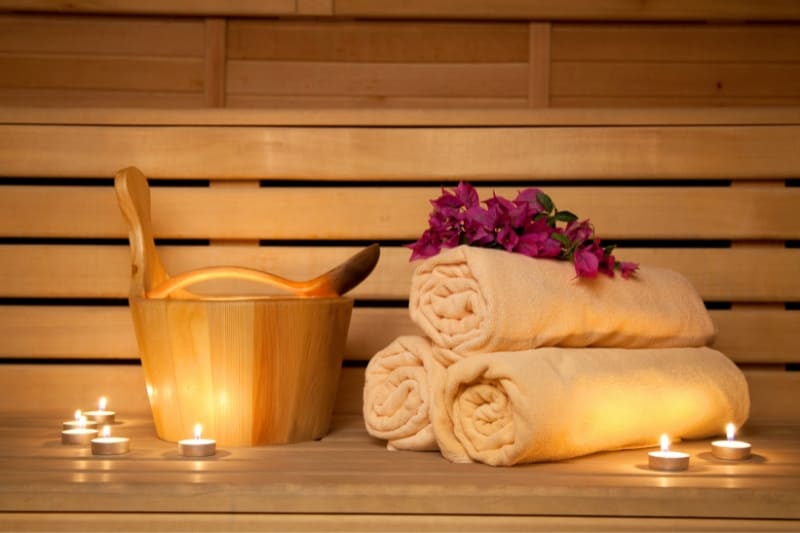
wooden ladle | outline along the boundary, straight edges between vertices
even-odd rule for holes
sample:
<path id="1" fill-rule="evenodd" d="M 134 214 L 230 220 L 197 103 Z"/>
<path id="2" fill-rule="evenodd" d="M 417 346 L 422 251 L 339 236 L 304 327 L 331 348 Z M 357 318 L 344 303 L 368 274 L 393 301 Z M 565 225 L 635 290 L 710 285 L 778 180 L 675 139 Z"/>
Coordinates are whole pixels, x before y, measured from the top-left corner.
<path id="1" fill-rule="evenodd" d="M 240 279 L 252 281 L 283 289 L 297 296 L 310 297 L 328 297 L 341 296 L 356 286 L 370 274 L 376 265 L 380 254 L 379 244 L 370 245 L 331 270 L 310 280 L 294 281 L 266 272 L 250 268 L 231 266 L 207 267 L 189 271 L 171 277 L 166 273 L 155 248 L 150 215 L 150 194 L 146 177 L 136 167 L 129 167 L 117 172 L 115 179 L 115 188 L 119 205 L 129 227 L 129 238 L 132 250 L 133 268 L 130 295 L 152 299 L 177 298 L 197 298 L 183 288 L 196 283 L 217 279 Z"/>

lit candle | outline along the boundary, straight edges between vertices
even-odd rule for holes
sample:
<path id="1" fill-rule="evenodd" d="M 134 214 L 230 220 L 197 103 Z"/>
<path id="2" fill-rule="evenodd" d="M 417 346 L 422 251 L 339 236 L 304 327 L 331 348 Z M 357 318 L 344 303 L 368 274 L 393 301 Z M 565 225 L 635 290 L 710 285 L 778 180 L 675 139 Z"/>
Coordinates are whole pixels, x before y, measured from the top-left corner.
<path id="1" fill-rule="evenodd" d="M 180 455 L 188 457 L 201 457 L 214 455 L 216 452 L 216 443 L 214 439 L 201 438 L 202 430 L 201 424 L 194 425 L 194 435 L 192 439 L 184 439 L 179 441 L 179 451 Z"/>
<path id="2" fill-rule="evenodd" d="M 86 427 L 87 422 L 86 417 L 80 416 L 77 427 L 72 427 L 68 429 L 64 429 L 61 434 L 62 444 L 83 444 L 81 445 L 89 444 L 92 439 L 97 436 L 97 429 Z"/>
<path id="3" fill-rule="evenodd" d="M 129 439 L 122 437 L 111 437 L 111 427 L 107 425 L 103 427 L 101 438 L 100 436 L 91 440 L 91 450 L 94 455 L 115 455 L 124 454 L 129 451 Z"/>
<path id="4" fill-rule="evenodd" d="M 97 423 L 93 421 L 88 420 L 82 413 L 80 409 L 75 411 L 74 420 L 65 421 L 62 428 L 63 430 L 80 428 L 80 427 L 92 429 L 96 429 Z"/>
<path id="5" fill-rule="evenodd" d="M 115 412 L 106 409 L 107 403 L 107 399 L 104 397 L 100 397 L 98 404 L 98 409 L 93 411 L 87 411 L 85 414 L 88 419 L 95 421 L 98 425 L 113 424 L 115 420 Z"/>
<path id="6" fill-rule="evenodd" d="M 662 434 L 660 438 L 660 451 L 649 452 L 649 469 L 672 471 L 687 470 L 689 463 L 689 455 L 685 453 L 673 451 L 669 450 L 670 439 L 666 434 Z"/>
<path id="7" fill-rule="evenodd" d="M 727 440 L 712 441 L 712 455 L 717 458 L 728 460 L 741 460 L 748 459 L 751 455 L 751 446 L 749 443 L 735 440 L 735 427 L 733 423 L 729 423 L 726 427 L 726 432 Z"/>

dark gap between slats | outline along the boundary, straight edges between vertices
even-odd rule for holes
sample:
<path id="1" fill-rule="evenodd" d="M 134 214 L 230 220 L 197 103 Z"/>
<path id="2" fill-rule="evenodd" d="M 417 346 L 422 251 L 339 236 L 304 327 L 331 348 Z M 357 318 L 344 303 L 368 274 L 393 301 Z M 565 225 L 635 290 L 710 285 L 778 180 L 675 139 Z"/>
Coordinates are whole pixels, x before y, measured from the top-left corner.
<path id="1" fill-rule="evenodd" d="M 520 188 L 537 187 L 541 189 L 548 188 L 592 187 L 634 187 L 638 188 L 659 187 L 730 187 L 733 181 L 729 179 L 681 179 L 600 179 L 596 180 L 588 179 L 560 180 L 548 179 L 502 180 L 469 180 L 470 184 L 476 187 L 487 188 L 493 187 L 500 188 Z M 336 187 L 347 188 L 370 188 L 377 189 L 387 187 L 414 188 L 425 187 L 439 187 L 452 188 L 458 185 L 460 180 L 434 180 L 422 178 L 406 180 L 365 181 L 355 180 L 330 180 L 308 179 L 297 180 L 279 179 L 259 180 L 261 188 L 312 188 L 319 187 L 332 188 Z"/>
<path id="2" fill-rule="evenodd" d="M 63 186 L 86 187 L 114 187 L 114 178 L 112 176 L 107 178 L 57 178 L 35 177 L 0 177 L 0 185 L 33 186 Z M 151 188 L 166 187 L 210 187 L 210 180 L 204 179 L 156 179 L 150 178 L 148 181 Z"/>
<path id="3" fill-rule="evenodd" d="M 0 359 L 0 365 L 7 364 L 13 364 L 17 365 L 21 364 L 34 365 L 85 365 L 103 365 L 126 366 L 141 366 L 141 362 L 138 358 L 134 359 L 128 358 L 120 359 L 108 358 L 109 359 L 88 358 L 18 358 L 4 357 Z"/>
<path id="4" fill-rule="evenodd" d="M 57 237 L 0 237 L 0 245 L 109 245 L 128 246 L 129 242 L 127 238 Z M 209 239 L 191 239 L 157 238 L 154 243 L 158 246 L 207 246 L 211 243 Z"/>
<path id="5" fill-rule="evenodd" d="M 9 306 L 43 306 L 66 307 L 74 306 L 93 307 L 128 307 L 128 302 L 127 298 L 91 298 L 69 297 L 58 298 L 56 297 L 45 297 L 41 298 L 33 297 L 0 297 L 0 305 Z"/>

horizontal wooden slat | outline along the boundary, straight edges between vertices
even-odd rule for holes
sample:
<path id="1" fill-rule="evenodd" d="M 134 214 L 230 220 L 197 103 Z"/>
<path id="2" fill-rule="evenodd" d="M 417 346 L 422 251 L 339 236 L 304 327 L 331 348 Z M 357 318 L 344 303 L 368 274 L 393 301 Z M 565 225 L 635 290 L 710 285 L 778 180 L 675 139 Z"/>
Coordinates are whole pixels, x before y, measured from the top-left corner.
<path id="1" fill-rule="evenodd" d="M 194 0 L 188 4 L 185 0 L 107 0 L 100 2 L 93 0 L 73 0 L 68 3 L 57 0 L 12 0 L 3 2 L 0 10 L 89 13 L 140 14 L 170 15 L 287 15 L 295 13 L 297 0 L 227 0 L 223 2 L 216 0 Z"/>
<path id="2" fill-rule="evenodd" d="M 782 62 L 797 63 L 800 59 L 800 27 L 789 25 L 707 25 L 692 25 L 576 24 L 553 24 L 552 31 L 551 57 L 555 61 L 625 61 L 629 62 L 646 61 L 721 62 L 744 63 Z"/>
<path id="3" fill-rule="evenodd" d="M 637 261 L 642 264 L 674 269 L 684 274 L 695 286 L 702 297 L 710 301 L 759 302 L 800 301 L 800 279 L 795 275 L 800 269 L 800 249 L 766 248 L 705 249 L 701 248 L 625 248 L 616 251 L 618 259 Z M 52 245 L 1 245 L 0 250 L 0 297 L 127 298 L 130 267 L 128 246 Z M 293 279 L 311 279 L 338 264 L 359 249 L 343 247 L 261 247 L 233 246 L 168 246 L 158 248 L 166 269 L 173 274 L 194 268 L 226 264 L 252 267 Z M 410 251 L 397 247 L 384 247 L 376 270 L 350 294 L 362 299 L 407 299 L 414 265 L 408 262 Z M 228 293 L 249 294 L 260 293 L 260 288 L 233 282 L 197 290 L 211 294 Z"/>
<path id="4" fill-rule="evenodd" d="M 554 62 L 551 67 L 551 93 L 553 97 L 566 96 L 635 96 L 639 95 L 688 97 L 695 96 L 748 97 L 797 97 L 800 93 L 800 64 L 778 64 L 682 63 L 602 62 L 570 61 L 566 62 Z"/>
<path id="5" fill-rule="evenodd" d="M 195 531 L 220 531 L 234 529 L 238 531 L 269 531 L 370 532 L 378 530 L 388 532 L 480 532 L 493 531 L 516 532 L 548 532 L 560 530 L 596 532 L 687 531 L 699 532 L 724 530 L 730 532 L 775 531 L 795 532 L 800 526 L 800 522 L 792 520 L 758 520 L 736 519 L 596 517 L 510 516 L 490 516 L 373 514 L 367 515 L 345 514 L 282 514 L 140 513 L 14 513 L 4 512 L 2 516 L 9 530 L 18 531 L 68 531 L 83 532 L 91 529 L 122 530 L 129 528 L 144 530 L 148 528 L 160 531 L 175 531 L 183 529 Z"/>
<path id="6" fill-rule="evenodd" d="M 167 109 L 200 107 L 205 101 L 203 92 L 174 92 L 97 90 L 91 89 L 10 89 L 0 88 L 0 105 L 23 106 L 38 106 L 45 112 L 50 108 L 67 105 L 76 106 L 110 106 L 126 108 L 139 108 L 143 107 L 152 108 L 162 107 Z"/>
<path id="7" fill-rule="evenodd" d="M 285 61 L 389 62 L 408 63 L 435 62 L 442 63 L 475 62 L 526 62 L 528 58 L 528 26 L 522 23 L 441 23 L 357 21 L 318 22 L 232 19 L 228 24 L 228 58 Z"/>
<path id="8" fill-rule="evenodd" d="M 153 222 L 156 238 L 265 239 L 402 239 L 412 242 L 426 229 L 431 208 L 429 201 L 441 195 L 440 187 L 357 187 L 340 188 L 328 187 L 300 188 L 270 187 L 257 189 L 179 188 L 158 187 L 152 190 Z M 548 187 L 544 189 L 561 209 L 566 209 L 591 220 L 602 238 L 625 239 L 800 239 L 800 221 L 795 210 L 800 203 L 800 188 L 773 187 L 765 184 L 742 188 L 720 187 Z M 112 187 L 0 186 L 0 236 L 23 237 L 127 237 L 127 228 L 122 219 Z M 490 198 L 493 192 L 512 199 L 522 187 L 478 187 L 481 198 Z"/>
<path id="9" fill-rule="evenodd" d="M 227 94 L 226 103 L 229 109 L 292 108 L 302 108 L 308 110 L 327 108 L 340 108 L 350 110 L 387 110 L 413 108 L 417 110 L 432 109 L 478 109 L 485 110 L 508 109 L 518 109 L 527 105 L 527 97 L 471 97 L 449 96 L 424 96 L 420 97 L 371 95 L 353 96 L 342 95 L 320 96 L 267 95 L 263 94 Z"/>
<path id="10" fill-rule="evenodd" d="M 26 414 L 48 412 L 61 412 L 67 420 L 77 407 L 84 409 L 94 405 L 98 398 L 105 395 L 122 421 L 126 417 L 150 413 L 142 369 L 137 365 L 86 364 L 82 365 L 56 364 L 43 364 L 39 365 L 6 363 L 1 366 L 0 384 L 4 393 L 0 398 L 0 413 Z M 765 424 L 800 424 L 800 409 L 796 401 L 796 391 L 800 384 L 800 372 L 788 372 L 781 370 L 750 370 L 745 367 L 744 372 L 749 384 L 752 408 L 749 423 L 754 425 Z M 335 414 L 360 415 L 364 377 L 364 368 L 343 368 Z"/>
<path id="11" fill-rule="evenodd" d="M 756 108 L 760 105 L 764 110 L 776 107 L 796 105 L 800 104 L 800 96 L 780 97 L 774 96 L 752 97 L 730 97 L 713 95 L 688 97 L 678 96 L 650 96 L 646 95 L 626 96 L 560 96 L 551 98 L 550 103 L 553 109 L 565 108 L 574 110 L 583 109 L 595 111 L 604 108 L 611 108 L 616 109 L 623 105 L 632 108 L 665 108 L 669 110 L 673 109 L 699 106 L 703 107 L 716 106 L 720 109 L 730 109 L 744 106 L 750 108 Z"/>
<path id="12" fill-rule="evenodd" d="M 203 57 L 204 26 L 202 21 L 195 19 L 170 19 L 119 17 L 90 17 L 78 16 L 66 17 L 44 16 L 0 15 L 0 51 L 7 53 L 21 53 L 82 54 L 94 56 Z"/>
<path id="13" fill-rule="evenodd" d="M 600 3 L 593 0 L 575 0 L 568 2 L 556 0 L 506 0 L 501 3 L 490 0 L 335 0 L 335 15 L 344 16 L 450 18 L 455 15 L 460 18 L 582 20 L 735 20 L 800 20 L 800 7 L 790 0 L 774 0 L 766 3 L 755 0 L 732 0 L 721 2 L 713 0 L 698 0 L 690 2 L 677 2 L 670 0 L 651 0 L 645 3 L 622 0 L 606 0 Z"/>
<path id="14" fill-rule="evenodd" d="M 397 64 L 391 63 L 275 62 L 243 60 L 229 60 L 226 67 L 227 79 L 226 87 L 229 94 L 257 94 L 299 96 L 330 95 L 369 96 L 414 96 L 421 97 L 444 96 L 473 97 L 519 97 L 527 94 L 527 63 L 482 64 L 440 63 Z"/>
<path id="15" fill-rule="evenodd" d="M 667 109 L 657 108 L 578 109 L 553 109 L 545 108 L 508 110 L 486 109 L 388 109 L 288 108 L 241 110 L 231 109 L 128 109 L 122 108 L 100 109 L 88 107 L 58 107 L 50 109 L 9 107 L 0 108 L 0 124 L 98 125 L 227 126 L 477 126 L 620 126 L 796 125 L 800 123 L 800 106 L 785 107 L 729 108 L 712 107 Z"/>
<path id="16" fill-rule="evenodd" d="M 0 306 L 0 357 L 18 359 L 137 359 L 138 352 L 129 309 L 123 306 L 29 306 Z M 712 346 L 739 363 L 756 363 L 760 364 L 800 362 L 800 340 L 795 333 L 800 327 L 800 312 L 777 309 L 753 309 L 749 310 L 711 310 L 711 316 L 719 332 Z M 345 355 L 345 359 L 366 361 L 398 337 L 404 335 L 421 335 L 421 330 L 410 320 L 406 306 L 391 308 L 356 307 L 353 311 Z"/>
<path id="17" fill-rule="evenodd" d="M 144 90 L 186 92 L 203 89 L 203 59 L 178 58 L 100 57 L 37 55 L 18 55 L 0 54 L 0 87 L 9 88 L 46 88 Z"/>
<path id="18" fill-rule="evenodd" d="M 796 177 L 800 167 L 799 126 L 603 127 L 491 128 L 288 128 L 121 127 L 0 125 L 0 176 L 110 177 L 122 166 L 137 165 L 150 177 L 240 178 L 391 179 L 570 179 L 737 178 L 758 179 Z M 564 154 L 578 154 L 582 157 L 566 158 Z M 84 152 L 92 157 L 74 157 Z"/>
<path id="19" fill-rule="evenodd" d="M 758 0 L 745 0 L 676 2 L 671 0 L 650 1 L 645 4 L 633 3 L 623 0 L 607 0 L 601 3 L 591 0 L 565 2 L 558 0 L 506 0 L 501 3 L 489 0 L 333 0 L 333 15 L 345 16 L 403 18 L 413 17 L 426 18 L 542 19 L 575 20 L 800 20 L 800 10 L 792 0 L 772 0 L 768 3 Z M 244 16 L 251 15 L 289 15 L 295 12 L 296 2 L 289 0 L 234 0 L 223 2 L 215 0 L 199 0 L 188 4 L 179 0 L 107 0 L 101 3 L 94 0 L 73 0 L 67 4 L 57 0 L 5 0 L 1 8 L 5 10 L 72 12 L 85 13 L 123 13 Z"/>

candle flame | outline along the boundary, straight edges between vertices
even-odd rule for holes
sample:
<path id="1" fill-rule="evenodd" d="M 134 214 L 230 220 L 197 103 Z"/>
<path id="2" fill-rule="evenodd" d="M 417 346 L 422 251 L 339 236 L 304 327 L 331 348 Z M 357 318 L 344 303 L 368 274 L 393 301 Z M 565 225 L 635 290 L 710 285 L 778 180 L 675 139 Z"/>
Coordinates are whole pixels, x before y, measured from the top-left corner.
<path id="1" fill-rule="evenodd" d="M 80 421 L 82 415 L 82 411 L 79 409 L 78 408 L 75 412 L 74 417 L 76 421 Z"/>
<path id="2" fill-rule="evenodd" d="M 194 427 L 194 439 L 198 441 L 201 437 L 202 431 L 202 425 L 198 423 Z"/>
<path id="3" fill-rule="evenodd" d="M 78 418 L 79 429 L 85 429 L 87 424 L 87 417 L 81 415 Z M 77 414 L 81 413 L 80 412 L 79 410 L 76 414 Z"/>
<path id="4" fill-rule="evenodd" d="M 726 432 L 727 440 L 732 441 L 734 440 L 735 436 L 735 427 L 733 423 L 730 423 L 726 425 Z"/>
<path id="5" fill-rule="evenodd" d="M 109 425 L 105 425 L 102 430 L 102 436 L 103 438 L 107 438 L 111 436 L 111 429 Z"/>
<path id="6" fill-rule="evenodd" d="M 99 405 L 99 409 L 100 411 L 104 411 L 106 409 L 107 401 L 106 397 L 100 397 L 98 405 Z"/>
<path id="7" fill-rule="evenodd" d="M 666 434 L 662 434 L 660 438 L 660 448 L 662 452 L 664 452 L 669 451 L 670 437 Z"/>

